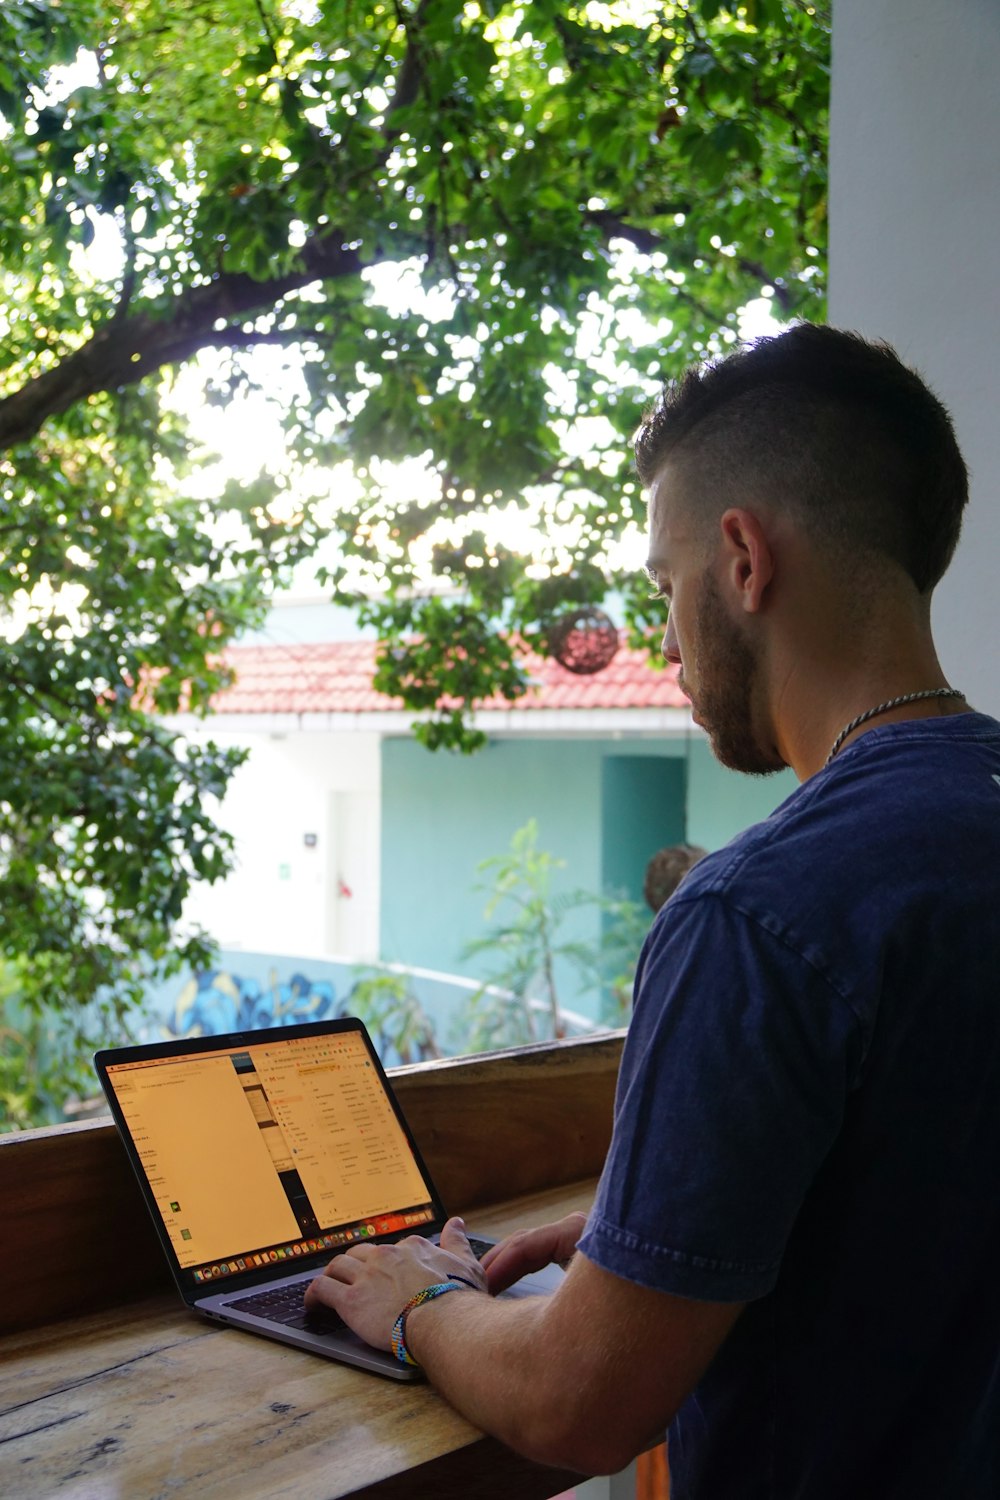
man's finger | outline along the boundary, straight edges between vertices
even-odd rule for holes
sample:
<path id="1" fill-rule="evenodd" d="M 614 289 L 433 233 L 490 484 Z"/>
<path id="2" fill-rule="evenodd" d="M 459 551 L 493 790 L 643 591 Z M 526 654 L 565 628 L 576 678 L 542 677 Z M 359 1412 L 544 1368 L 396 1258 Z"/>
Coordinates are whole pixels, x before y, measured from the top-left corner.
<path id="1" fill-rule="evenodd" d="M 346 1287 L 345 1283 L 333 1280 L 325 1274 L 316 1278 L 307 1285 L 304 1296 L 306 1306 L 324 1305 L 340 1312 L 339 1301 L 343 1296 Z"/>
<path id="2" fill-rule="evenodd" d="M 352 1257 L 358 1260 L 362 1261 L 370 1257 L 376 1253 L 378 1248 L 384 1248 L 366 1242 L 357 1245 L 353 1245 L 340 1256 L 335 1258 L 335 1260 L 347 1257 Z"/>
<path id="3" fill-rule="evenodd" d="M 527 1275 L 534 1273 L 553 1263 L 564 1265 L 571 1257 L 585 1226 L 586 1218 L 582 1213 L 574 1213 L 557 1222 L 528 1231 L 519 1232 L 497 1246 L 483 1262 L 487 1275 L 490 1294 L 496 1295 Z"/>
<path id="4" fill-rule="evenodd" d="M 467 1255 L 471 1253 L 468 1239 L 465 1228 L 464 1220 L 459 1217 L 453 1217 L 446 1222 L 442 1229 L 439 1242 L 442 1248 L 454 1253 Z"/>
<path id="5" fill-rule="evenodd" d="M 364 1264 L 360 1259 L 354 1258 L 345 1253 L 337 1256 L 330 1262 L 323 1273 L 323 1277 L 348 1284 L 352 1284 L 364 1272 Z"/>
<path id="6" fill-rule="evenodd" d="M 487 1268 L 488 1289 L 492 1295 L 496 1295 L 527 1275 L 539 1270 L 551 1263 L 550 1240 L 539 1232 L 510 1240 L 497 1247 L 497 1251 Z"/>
<path id="7" fill-rule="evenodd" d="M 485 1271 L 497 1260 L 498 1256 L 505 1252 L 511 1244 L 524 1238 L 525 1231 L 518 1231 L 512 1235 L 492 1246 L 483 1256 L 479 1262 Z"/>

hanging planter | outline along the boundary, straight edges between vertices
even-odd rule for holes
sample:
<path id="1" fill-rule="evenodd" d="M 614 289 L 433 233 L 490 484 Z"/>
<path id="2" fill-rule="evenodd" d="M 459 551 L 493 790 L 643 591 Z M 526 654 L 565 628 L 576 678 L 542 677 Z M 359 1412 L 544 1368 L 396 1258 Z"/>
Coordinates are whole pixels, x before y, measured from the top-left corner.
<path id="1" fill-rule="evenodd" d="M 619 644 L 618 630 L 608 615 L 596 607 L 584 606 L 564 614 L 550 630 L 548 636 L 549 651 L 561 665 L 571 672 L 582 675 L 595 674 L 607 667 L 616 654 Z"/>

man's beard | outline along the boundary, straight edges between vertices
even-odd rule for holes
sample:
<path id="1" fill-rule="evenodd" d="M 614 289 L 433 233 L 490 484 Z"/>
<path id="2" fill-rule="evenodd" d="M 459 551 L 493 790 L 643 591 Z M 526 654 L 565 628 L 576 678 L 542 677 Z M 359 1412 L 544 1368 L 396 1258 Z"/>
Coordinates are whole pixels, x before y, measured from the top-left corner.
<path id="1" fill-rule="evenodd" d="M 784 769 L 785 764 L 773 748 L 760 743 L 754 736 L 752 704 L 759 673 L 758 656 L 726 612 L 716 584 L 707 569 L 701 580 L 695 612 L 694 630 L 699 680 L 695 708 L 716 757 L 725 767 L 751 775 L 768 775 Z"/>

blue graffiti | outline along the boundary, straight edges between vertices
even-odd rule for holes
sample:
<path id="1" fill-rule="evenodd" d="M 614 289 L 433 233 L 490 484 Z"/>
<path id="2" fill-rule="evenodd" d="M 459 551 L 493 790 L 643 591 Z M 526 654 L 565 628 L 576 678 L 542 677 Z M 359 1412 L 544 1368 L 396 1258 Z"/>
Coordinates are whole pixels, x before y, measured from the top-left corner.
<path id="1" fill-rule="evenodd" d="M 195 975 L 185 983 L 165 1028 L 168 1035 L 175 1037 L 214 1035 L 235 1031 L 247 1031 L 342 1016 L 347 1013 L 343 1006 L 335 1009 L 336 997 L 332 983 L 312 980 L 297 972 L 286 982 L 280 981 L 274 970 L 266 989 L 259 980 L 224 971 L 207 971 Z"/>

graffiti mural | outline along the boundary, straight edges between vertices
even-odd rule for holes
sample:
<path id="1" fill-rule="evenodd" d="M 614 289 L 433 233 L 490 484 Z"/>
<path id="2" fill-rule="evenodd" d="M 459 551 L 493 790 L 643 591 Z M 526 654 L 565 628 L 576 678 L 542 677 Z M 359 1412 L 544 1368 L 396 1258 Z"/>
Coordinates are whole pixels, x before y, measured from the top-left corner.
<path id="1" fill-rule="evenodd" d="M 162 1034 L 175 1038 L 249 1031 L 348 1016 L 360 1017 L 368 1027 L 382 1061 L 388 1065 L 435 1058 L 441 1055 L 433 1024 L 405 977 L 345 969 L 345 984 L 339 997 L 332 979 L 313 979 L 298 970 L 285 979 L 272 967 L 266 981 L 242 975 L 227 967 L 192 975 L 183 984 L 179 993 L 160 1008 Z"/>
<path id="2" fill-rule="evenodd" d="M 209 971 L 192 976 L 184 985 L 176 1001 L 173 1013 L 165 1022 L 166 1035 L 178 1038 L 266 1028 L 342 1016 L 350 1013 L 346 1002 L 337 1009 L 333 984 L 324 980 L 314 981 L 300 973 L 294 973 L 287 982 L 280 981 L 274 970 L 266 987 L 258 980 L 226 971 Z"/>

